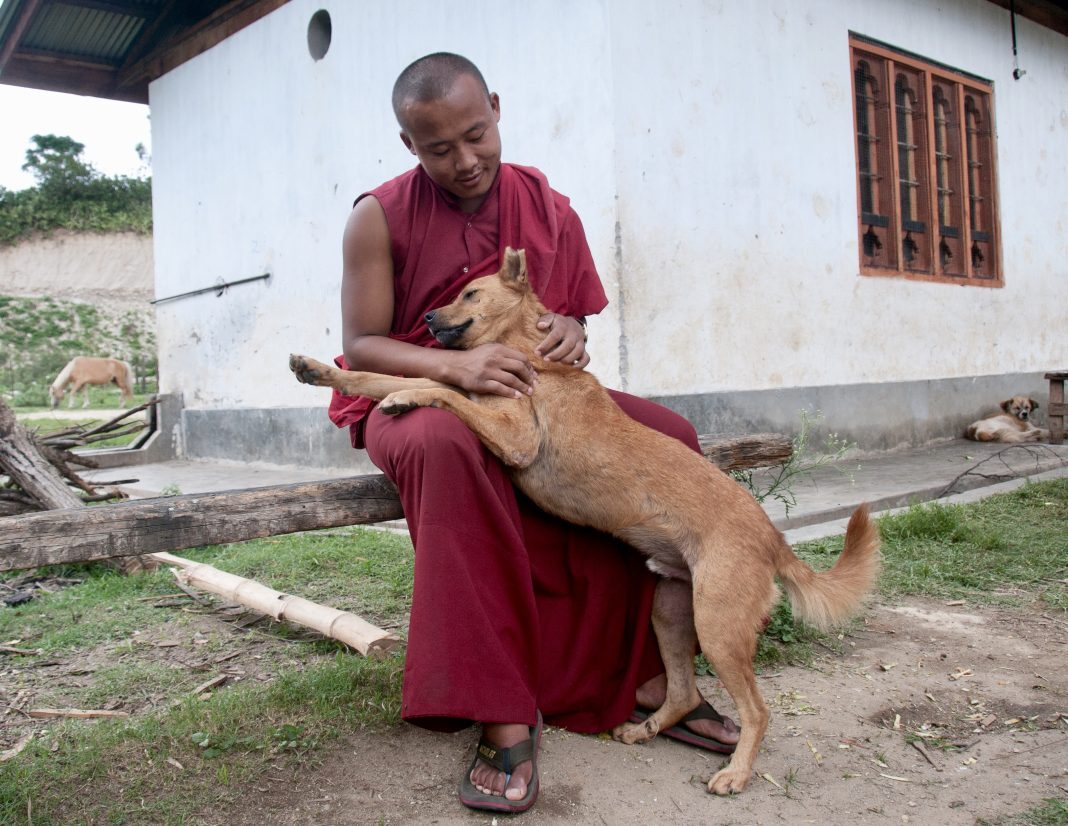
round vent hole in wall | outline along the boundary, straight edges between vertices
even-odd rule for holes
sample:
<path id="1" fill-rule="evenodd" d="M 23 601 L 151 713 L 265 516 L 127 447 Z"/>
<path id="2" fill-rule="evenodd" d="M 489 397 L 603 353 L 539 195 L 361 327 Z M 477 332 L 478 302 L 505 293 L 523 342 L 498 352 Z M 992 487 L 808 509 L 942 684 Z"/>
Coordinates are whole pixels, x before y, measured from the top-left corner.
<path id="1" fill-rule="evenodd" d="M 327 53 L 331 44 L 332 30 L 332 25 L 329 12 L 321 9 L 313 14 L 308 25 L 307 38 L 309 52 L 315 61 L 320 61 Z"/>

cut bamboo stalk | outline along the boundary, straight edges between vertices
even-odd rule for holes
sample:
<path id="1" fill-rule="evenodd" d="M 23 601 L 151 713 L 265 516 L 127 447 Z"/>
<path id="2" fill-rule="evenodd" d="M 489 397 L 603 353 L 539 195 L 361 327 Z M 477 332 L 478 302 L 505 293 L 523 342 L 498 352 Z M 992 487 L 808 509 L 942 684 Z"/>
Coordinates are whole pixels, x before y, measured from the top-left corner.
<path id="1" fill-rule="evenodd" d="M 383 657 L 402 644 L 401 639 L 353 614 L 309 601 L 303 598 L 279 592 L 260 583 L 222 571 L 207 564 L 194 562 L 165 552 L 149 554 L 155 561 L 175 567 L 174 574 L 180 582 L 221 596 L 279 621 L 286 621 L 315 630 L 328 637 L 344 643 L 366 656 Z"/>

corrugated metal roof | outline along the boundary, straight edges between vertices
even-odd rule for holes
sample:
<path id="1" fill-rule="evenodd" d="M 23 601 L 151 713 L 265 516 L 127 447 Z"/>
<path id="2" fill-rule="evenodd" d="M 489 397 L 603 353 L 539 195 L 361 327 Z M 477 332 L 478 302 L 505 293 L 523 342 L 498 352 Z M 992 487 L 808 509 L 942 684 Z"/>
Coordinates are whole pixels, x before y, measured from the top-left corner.
<path id="1" fill-rule="evenodd" d="M 105 62 L 117 66 L 121 64 L 139 32 L 145 27 L 147 17 L 142 14 L 136 15 L 60 3 L 52 3 L 40 9 L 21 40 L 20 48 L 24 50 L 56 54 Z"/>
<path id="2" fill-rule="evenodd" d="M 2 0 L 0 7 L 0 83 L 116 99 L 147 102 L 149 82 L 284 4 L 287 0 L 113 0 Z"/>

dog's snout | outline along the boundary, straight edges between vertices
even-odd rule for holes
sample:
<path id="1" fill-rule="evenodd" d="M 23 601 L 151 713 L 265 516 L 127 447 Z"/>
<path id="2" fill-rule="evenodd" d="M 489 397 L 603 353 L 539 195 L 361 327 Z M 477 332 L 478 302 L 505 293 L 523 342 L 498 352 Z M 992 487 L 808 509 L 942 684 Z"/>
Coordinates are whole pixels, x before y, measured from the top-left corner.
<path id="1" fill-rule="evenodd" d="M 432 323 L 434 319 L 436 314 L 436 310 L 427 313 L 424 317 L 425 323 L 430 324 Z"/>
<path id="2" fill-rule="evenodd" d="M 1026 409 L 1021 409 L 1018 414 L 1020 419 L 1026 421 L 1029 417 L 1029 411 Z"/>

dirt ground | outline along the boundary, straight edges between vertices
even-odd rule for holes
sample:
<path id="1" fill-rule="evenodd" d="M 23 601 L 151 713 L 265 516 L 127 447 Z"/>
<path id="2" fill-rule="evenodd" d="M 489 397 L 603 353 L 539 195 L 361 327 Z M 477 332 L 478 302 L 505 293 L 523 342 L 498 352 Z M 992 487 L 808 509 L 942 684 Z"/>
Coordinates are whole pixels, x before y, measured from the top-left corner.
<path id="1" fill-rule="evenodd" d="M 969 824 L 1019 813 L 1047 799 L 1068 797 L 1068 622 L 1037 612 L 909 600 L 902 603 L 873 605 L 860 631 L 845 640 L 842 654 L 826 650 L 814 668 L 787 667 L 758 679 L 773 715 L 752 783 L 743 794 L 726 800 L 708 795 L 704 784 L 723 759 L 662 738 L 646 746 L 626 746 L 607 739 L 548 729 L 540 755 L 542 791 L 536 807 L 521 818 L 528 823 L 644 824 L 648 823 L 793 824 Z M 456 784 L 473 750 L 474 730 L 443 736 L 404 725 L 386 734 L 354 733 L 328 751 L 315 766 L 273 776 L 234 809 L 204 818 L 208 825 L 424 823 L 494 822 L 492 815 L 467 811 L 456 799 Z M 712 679 L 701 688 L 723 711 L 732 706 Z"/>

